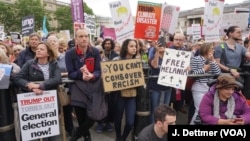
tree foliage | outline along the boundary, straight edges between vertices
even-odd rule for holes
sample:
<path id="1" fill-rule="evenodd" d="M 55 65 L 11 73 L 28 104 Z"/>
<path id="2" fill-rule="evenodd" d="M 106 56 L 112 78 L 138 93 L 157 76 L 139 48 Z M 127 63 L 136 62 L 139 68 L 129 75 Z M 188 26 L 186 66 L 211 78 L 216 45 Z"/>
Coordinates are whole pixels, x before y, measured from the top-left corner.
<path id="1" fill-rule="evenodd" d="M 16 31 L 21 31 L 21 23 L 22 17 L 24 17 L 30 15 L 34 15 L 35 21 L 35 30 L 37 30 L 41 29 L 42 26 L 43 16 L 46 16 L 45 9 L 44 11 L 44 6 L 42 5 L 40 0 L 30 0 L 32 1 L 24 0 L 18 0 L 13 4 L 6 4 L 0 3 L 0 23 L 4 25 L 5 27 L 5 32 Z M 48 25 L 47 23 L 47 28 L 49 28 Z"/>
<path id="2" fill-rule="evenodd" d="M 58 21 L 58 30 L 70 30 L 72 34 L 73 30 L 73 25 L 71 10 L 70 6 L 64 6 L 62 7 L 57 8 L 56 12 L 55 13 L 56 20 Z M 94 15 L 93 10 L 89 7 L 88 6 L 86 3 L 83 3 L 84 8 L 84 12 L 90 15 Z"/>
<path id="3" fill-rule="evenodd" d="M 22 17 L 30 15 L 34 15 L 35 21 L 35 30 L 39 30 L 43 27 L 42 26 L 43 17 L 46 16 L 44 5 L 43 6 L 40 0 L 34 0 L 30 1 L 24 0 L 19 0 L 17 1 L 16 1 L 15 5 L 17 12 L 16 11 L 17 16 L 18 17 L 16 17 L 20 24 L 18 25 L 22 25 L 21 24 Z M 47 23 L 47 27 L 48 29 L 48 25 Z"/>
<path id="4" fill-rule="evenodd" d="M 21 32 L 21 23 L 22 17 L 30 15 L 34 15 L 35 19 L 35 30 L 42 30 L 43 16 L 46 16 L 48 21 L 49 20 L 58 20 L 58 28 L 55 30 L 65 30 L 70 29 L 68 30 L 73 31 L 73 25 L 70 6 L 65 6 L 57 7 L 57 9 L 55 13 L 49 12 L 45 10 L 45 8 L 46 4 L 42 4 L 40 0 L 16 0 L 14 4 L 5 4 L 0 2 L 0 25 L 4 25 L 5 27 L 5 32 L 15 31 L 20 32 Z M 83 3 L 84 7 L 84 12 L 90 15 L 94 15 L 93 10 L 85 3 Z M 49 31 L 51 28 L 51 24 L 50 26 L 47 20 L 46 26 Z M 49 16 L 52 14 L 54 14 L 54 18 Z"/>
<path id="5" fill-rule="evenodd" d="M 5 31 L 17 30 L 16 24 L 16 20 L 14 14 L 15 16 L 15 11 L 13 7 L 10 5 L 5 4 L 0 2 L 0 25 L 4 25 Z"/>

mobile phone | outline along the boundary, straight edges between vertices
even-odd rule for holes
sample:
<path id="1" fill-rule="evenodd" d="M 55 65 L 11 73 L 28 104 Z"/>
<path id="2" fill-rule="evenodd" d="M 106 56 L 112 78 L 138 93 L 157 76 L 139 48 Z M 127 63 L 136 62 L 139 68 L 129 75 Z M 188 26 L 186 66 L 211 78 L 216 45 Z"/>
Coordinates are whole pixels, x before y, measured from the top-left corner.
<path id="1" fill-rule="evenodd" d="M 234 118 L 234 123 L 238 122 L 242 122 L 244 120 L 241 118 L 236 118 L 235 120 Z"/>
<path id="2" fill-rule="evenodd" d="M 158 40 L 158 45 L 159 43 L 161 47 L 166 47 L 166 40 L 165 36 L 160 36 Z"/>

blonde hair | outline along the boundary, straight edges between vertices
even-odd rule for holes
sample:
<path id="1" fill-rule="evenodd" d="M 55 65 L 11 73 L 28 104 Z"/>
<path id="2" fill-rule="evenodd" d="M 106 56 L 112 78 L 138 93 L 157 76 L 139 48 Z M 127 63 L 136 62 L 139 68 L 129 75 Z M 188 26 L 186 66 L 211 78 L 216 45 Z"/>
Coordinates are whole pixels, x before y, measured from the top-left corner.
<path id="1" fill-rule="evenodd" d="M 19 49 L 20 51 L 24 50 L 24 47 L 20 45 L 16 45 L 12 47 L 14 48 L 11 50 L 15 51 L 13 50 Z"/>
<path id="2" fill-rule="evenodd" d="M 5 64 L 9 64 L 10 62 L 10 61 L 4 50 L 0 48 L 0 63 Z"/>
<path id="3" fill-rule="evenodd" d="M 61 38 L 57 41 L 59 42 L 59 46 L 63 46 L 65 51 L 66 49 L 67 51 L 68 46 L 65 39 L 63 38 Z"/>

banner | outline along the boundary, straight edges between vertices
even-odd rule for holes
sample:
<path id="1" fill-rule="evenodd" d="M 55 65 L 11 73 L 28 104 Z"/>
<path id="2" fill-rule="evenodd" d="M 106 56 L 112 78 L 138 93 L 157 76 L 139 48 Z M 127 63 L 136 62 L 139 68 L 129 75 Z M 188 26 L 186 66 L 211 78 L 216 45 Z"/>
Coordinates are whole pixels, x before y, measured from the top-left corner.
<path id="1" fill-rule="evenodd" d="M 121 0 L 117 1 L 109 3 L 111 14 L 114 25 L 116 37 L 116 40 L 121 43 L 122 42 L 126 39 L 130 38 L 130 39 L 134 38 L 134 24 L 131 9 L 128 0 Z"/>
<path id="2" fill-rule="evenodd" d="M 83 0 L 71 0 L 71 8 L 72 20 L 73 22 L 84 23 L 84 17 L 83 12 L 84 14 L 83 5 Z"/>
<path id="3" fill-rule="evenodd" d="M 37 95 L 32 92 L 31 93 L 27 93 L 17 94 L 17 98 L 20 123 L 21 133 L 22 139 L 23 141 L 32 140 L 48 137 L 58 135 L 60 134 L 59 127 L 58 105 L 57 100 L 57 94 L 56 90 L 53 90 L 49 91 L 44 91 L 42 95 Z"/>
<path id="4" fill-rule="evenodd" d="M 89 29 L 91 35 L 95 35 L 96 37 L 96 23 L 95 20 L 96 22 L 95 17 L 94 15 L 89 15 L 86 13 L 84 13 L 85 26 L 88 30 Z"/>
<path id="5" fill-rule="evenodd" d="M 165 3 L 162 5 L 162 9 L 161 24 L 160 29 L 165 32 L 173 34 L 175 33 L 175 29 L 178 24 L 176 23 L 178 23 L 178 19 L 180 10 L 180 7 L 176 6 L 169 5 Z"/>
<path id="6" fill-rule="evenodd" d="M 173 87 L 179 89 L 185 90 L 186 83 L 187 79 L 188 71 L 186 70 L 189 65 L 190 67 L 190 63 L 191 53 L 192 52 L 186 51 L 171 49 L 166 48 L 165 50 L 163 59 L 162 64 L 160 70 L 160 72 L 157 83 L 160 85 Z"/>
<path id="7" fill-rule="evenodd" d="M 161 8 L 162 4 L 147 2 L 138 1 L 137 11 L 135 25 L 135 29 L 134 36 L 135 38 L 151 40 L 157 40 L 159 36 L 159 32 L 161 19 Z"/>
<path id="8" fill-rule="evenodd" d="M 28 36 L 34 32 L 35 23 L 34 16 L 32 15 L 28 15 L 30 16 L 26 16 L 22 18 L 22 36 Z"/>
<path id="9" fill-rule="evenodd" d="M 42 29 L 44 38 L 45 37 L 48 35 L 48 31 L 46 25 L 46 16 L 44 16 L 43 19 L 43 26 Z"/>
<path id="10" fill-rule="evenodd" d="M 113 28 L 108 28 L 104 26 L 101 26 L 101 35 L 100 36 L 105 39 L 108 38 L 112 38 L 110 39 L 116 40 L 115 29 Z"/>
<path id="11" fill-rule="evenodd" d="M 9 87 L 10 82 L 10 78 L 12 67 L 12 65 L 4 64 L 0 64 L 0 89 L 8 89 Z"/>
<path id="12" fill-rule="evenodd" d="M 220 41 L 220 37 L 219 32 L 221 26 L 223 13 L 224 4 L 224 0 L 205 0 L 204 17 L 204 24 L 205 30 L 204 28 L 205 41 L 208 42 L 213 42 Z"/>
<path id="13" fill-rule="evenodd" d="M 114 91 L 126 89 L 141 86 L 143 86 L 145 83 L 142 65 L 141 59 L 129 59 L 129 60 L 109 61 L 105 61 L 101 62 L 102 80 L 103 80 L 104 90 L 105 92 L 109 92 Z"/>

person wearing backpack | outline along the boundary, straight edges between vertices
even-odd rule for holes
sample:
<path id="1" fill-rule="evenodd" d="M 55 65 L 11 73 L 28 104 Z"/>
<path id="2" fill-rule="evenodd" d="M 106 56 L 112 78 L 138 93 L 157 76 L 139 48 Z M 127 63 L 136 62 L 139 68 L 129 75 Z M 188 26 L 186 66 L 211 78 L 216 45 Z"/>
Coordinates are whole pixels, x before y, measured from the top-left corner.
<path id="1" fill-rule="evenodd" d="M 241 30 L 240 27 L 236 26 L 230 26 L 229 28 L 225 30 L 226 34 L 228 37 L 228 38 L 224 43 L 220 44 L 216 47 L 215 48 L 214 57 L 222 72 L 231 73 L 234 77 L 239 78 L 240 76 L 239 72 L 238 71 L 240 70 L 240 66 L 244 57 L 250 58 L 250 52 L 247 52 L 246 48 L 241 45 L 237 43 L 237 40 L 242 38 Z"/>
<path id="2" fill-rule="evenodd" d="M 249 88 L 248 83 L 249 85 L 250 77 L 248 76 L 241 77 L 239 71 L 242 71 L 242 64 L 245 58 L 250 58 L 250 52 L 243 46 L 237 43 L 237 40 L 242 38 L 241 30 L 240 27 L 236 26 L 230 26 L 229 28 L 225 30 L 226 34 L 228 37 L 228 38 L 224 43 L 220 44 L 215 48 L 214 57 L 222 72 L 227 73 L 231 73 L 236 79 L 242 83 L 244 83 L 243 95 L 248 99 L 248 103 L 250 104 L 250 94 L 248 90 Z"/>
<path id="3" fill-rule="evenodd" d="M 69 78 L 76 81 L 91 82 L 99 81 L 101 74 L 100 66 L 101 58 L 98 49 L 90 46 L 89 31 L 85 29 L 79 29 L 78 31 L 77 29 L 75 40 L 76 46 L 68 50 L 67 51 L 65 57 L 66 68 L 67 68 Z M 77 84 L 72 84 L 70 89 L 71 93 L 71 104 L 74 108 L 77 118 L 79 127 L 75 130 L 73 130 L 72 137 L 70 141 L 77 141 L 77 139 L 83 136 L 84 137 L 84 141 L 91 141 L 91 137 L 89 129 L 91 128 L 94 123 L 94 120 L 89 117 L 87 113 L 87 96 L 83 95 L 80 91 L 77 92 L 73 91 L 79 88 L 75 85 Z"/>

